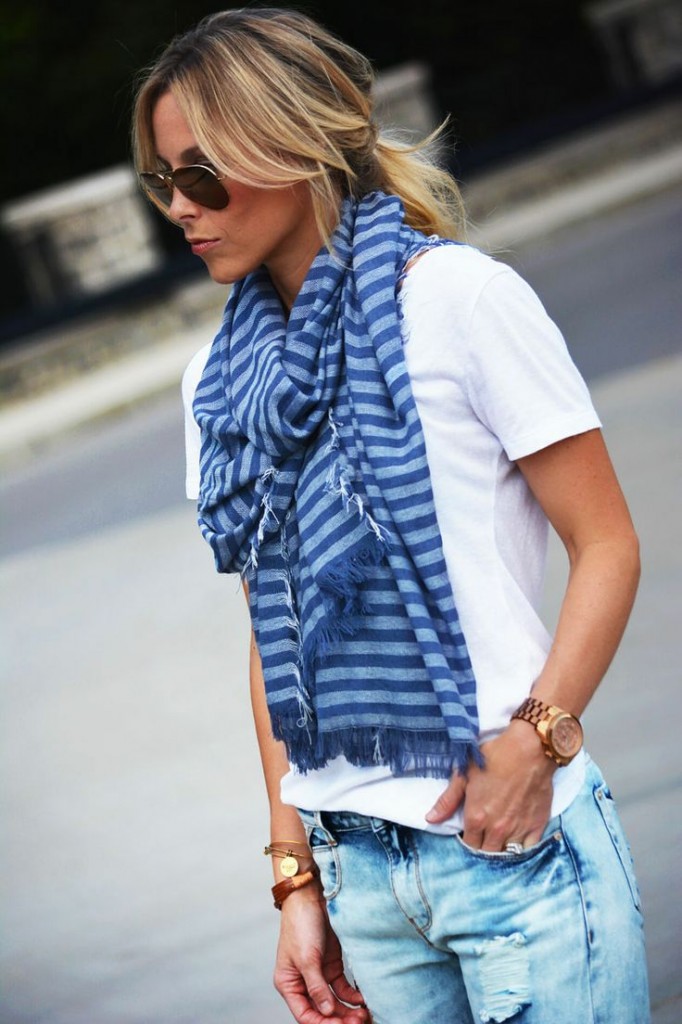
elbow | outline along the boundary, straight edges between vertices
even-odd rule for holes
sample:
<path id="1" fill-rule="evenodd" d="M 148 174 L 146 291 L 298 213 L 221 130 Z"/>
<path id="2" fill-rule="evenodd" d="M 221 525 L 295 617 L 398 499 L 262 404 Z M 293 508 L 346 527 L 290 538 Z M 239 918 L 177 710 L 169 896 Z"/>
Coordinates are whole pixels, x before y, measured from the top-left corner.
<path id="1" fill-rule="evenodd" d="M 641 559 L 639 538 L 633 527 L 629 526 L 609 536 L 596 539 L 583 545 L 567 546 L 571 576 L 585 566 L 592 573 L 596 573 L 604 582 L 609 581 L 620 590 L 623 595 L 629 594 L 631 601 L 634 601 L 641 577 Z"/>
<path id="2" fill-rule="evenodd" d="M 624 593 L 629 593 L 633 603 L 638 589 L 642 571 L 640 543 L 639 538 L 634 528 L 631 528 L 614 539 L 613 564 L 621 583 Z"/>

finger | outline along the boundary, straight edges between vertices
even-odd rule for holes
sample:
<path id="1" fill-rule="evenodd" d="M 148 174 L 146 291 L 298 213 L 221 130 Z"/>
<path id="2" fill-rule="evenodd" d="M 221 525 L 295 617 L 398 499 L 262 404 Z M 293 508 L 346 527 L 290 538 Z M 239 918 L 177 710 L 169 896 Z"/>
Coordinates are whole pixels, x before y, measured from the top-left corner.
<path id="1" fill-rule="evenodd" d="M 496 829 L 492 828 L 485 831 L 480 840 L 478 848 L 485 852 L 503 852 L 507 841 L 509 841 L 507 837 L 508 833 L 502 829 Z"/>
<path id="2" fill-rule="evenodd" d="M 342 1009 L 322 972 L 315 968 L 309 968 L 303 971 L 303 980 L 309 997 L 316 1009 L 328 1020 L 333 1014 L 338 1013 Z"/>
<path id="3" fill-rule="evenodd" d="M 331 986 L 334 993 L 338 999 L 356 1006 L 360 1006 L 364 1005 L 364 1000 L 362 995 L 359 990 L 350 983 L 343 973 L 331 981 Z"/>
<path id="4" fill-rule="evenodd" d="M 319 988 L 318 993 L 319 1006 L 313 999 L 306 981 L 299 971 L 279 970 L 275 971 L 274 986 L 286 1003 L 298 1024 L 331 1024 L 331 1016 L 334 1006 L 333 998 L 329 989 L 324 983 L 324 993 Z M 321 1012 L 322 1005 L 330 1007 L 326 1013 Z"/>
<path id="5" fill-rule="evenodd" d="M 484 844 L 485 836 L 483 829 L 476 827 L 466 826 L 462 834 L 462 839 L 463 843 L 473 849 L 482 849 Z"/>
<path id="6" fill-rule="evenodd" d="M 484 833 L 481 838 L 480 849 L 487 852 L 505 852 L 507 843 L 518 844 L 522 847 L 530 844 L 526 838 L 526 825 L 516 824 L 506 816 L 496 820 L 488 821 L 484 829 Z"/>
<path id="7" fill-rule="evenodd" d="M 481 849 L 484 845 L 490 824 L 488 812 L 484 806 L 472 807 L 470 801 L 465 802 L 462 839 L 466 845 L 474 849 Z"/>
<path id="8" fill-rule="evenodd" d="M 520 824 L 516 827 L 508 832 L 504 845 L 510 842 L 519 842 L 525 850 L 540 842 L 544 835 L 547 827 L 547 820 L 539 824 L 534 824 L 527 822 Z"/>
<path id="9" fill-rule="evenodd" d="M 294 1019 L 300 1024 L 347 1024 L 339 1014 L 332 1015 L 319 1013 L 312 1004 L 307 995 L 303 992 L 290 991 L 286 992 L 280 991 Z"/>
<path id="10" fill-rule="evenodd" d="M 279 987 L 278 990 L 285 1002 L 294 1019 L 300 1024 L 329 1024 L 329 1018 L 321 1015 L 312 1005 L 307 995 L 303 991 L 291 990 L 285 990 Z"/>
<path id="11" fill-rule="evenodd" d="M 461 776 L 454 776 L 446 788 L 431 809 L 425 816 L 426 821 L 432 824 L 440 823 L 451 817 L 462 803 L 466 788 L 466 780 Z"/>
<path id="12" fill-rule="evenodd" d="M 368 1010 L 364 1007 L 348 1007 L 341 1003 L 337 1003 L 333 1014 L 329 1015 L 322 1014 L 305 999 L 302 1003 L 303 1008 L 299 1017 L 295 1000 L 287 1000 L 287 1004 L 295 1019 L 300 1024 L 370 1024 L 371 1019 Z"/>
<path id="13" fill-rule="evenodd" d="M 371 1024 L 372 1019 L 369 1011 L 367 1007 L 363 1005 L 362 1007 L 348 1007 L 344 1006 L 343 1019 L 343 1024 Z"/>
<path id="14" fill-rule="evenodd" d="M 537 828 L 526 833 L 522 841 L 524 848 L 528 848 L 536 844 L 541 840 L 545 830 L 544 828 L 537 829 Z"/>

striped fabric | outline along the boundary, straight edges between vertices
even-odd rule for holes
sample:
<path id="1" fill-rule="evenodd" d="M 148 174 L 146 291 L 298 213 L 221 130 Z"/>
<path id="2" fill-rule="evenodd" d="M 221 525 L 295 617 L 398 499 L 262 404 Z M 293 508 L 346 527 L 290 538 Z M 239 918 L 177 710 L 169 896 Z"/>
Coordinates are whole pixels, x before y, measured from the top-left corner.
<path id="1" fill-rule="evenodd" d="M 421 428 L 405 364 L 395 283 L 410 257 L 437 242 L 405 226 L 400 200 L 376 192 L 357 203 L 346 200 L 330 252 L 324 247 L 314 261 L 287 322 L 267 272 L 263 268 L 235 284 L 195 398 L 194 413 L 203 433 L 198 524 L 213 550 L 218 572 L 241 572 L 249 582 L 251 618 L 261 657 L 274 736 L 285 742 L 291 762 L 303 772 L 323 766 L 341 753 L 355 765 L 388 765 L 394 773 L 446 777 L 478 756 L 475 682 L 445 566 Z"/>

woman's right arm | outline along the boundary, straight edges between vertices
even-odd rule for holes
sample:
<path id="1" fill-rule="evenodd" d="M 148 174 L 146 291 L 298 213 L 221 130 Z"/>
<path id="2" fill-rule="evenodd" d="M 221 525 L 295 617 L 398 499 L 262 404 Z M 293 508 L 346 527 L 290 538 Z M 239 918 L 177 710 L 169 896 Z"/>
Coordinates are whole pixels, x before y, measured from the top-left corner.
<path id="1" fill-rule="evenodd" d="M 340 946 L 330 925 L 319 881 L 315 881 L 290 894 L 282 905 L 280 931 L 274 980 L 275 986 L 299 1024 L 365 1024 L 370 1019 L 366 1010 L 358 1006 L 363 996 L 345 978 Z M 280 781 L 289 769 L 284 744 L 274 739 L 271 728 L 260 656 L 252 630 L 250 653 L 250 691 L 256 731 L 270 808 L 271 825 L 270 842 L 281 846 L 282 842 L 306 843 L 305 831 L 295 808 L 282 803 L 280 797 Z M 272 857 L 276 883 L 282 880 L 278 858 Z M 355 1003 L 355 1009 L 351 1009 L 339 1000 Z M 308 848 L 304 848 L 311 863 L 312 857 Z"/>

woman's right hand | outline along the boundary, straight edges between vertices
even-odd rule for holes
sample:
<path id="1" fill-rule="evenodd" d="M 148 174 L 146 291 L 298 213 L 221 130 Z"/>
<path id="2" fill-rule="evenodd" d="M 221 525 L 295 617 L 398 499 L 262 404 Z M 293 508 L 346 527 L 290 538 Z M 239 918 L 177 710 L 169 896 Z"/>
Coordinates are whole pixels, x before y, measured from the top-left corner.
<path id="1" fill-rule="evenodd" d="M 316 881 L 287 897 L 281 908 L 282 916 L 274 979 L 276 989 L 284 999 L 298 1024 L 370 1024 L 371 1019 L 359 991 L 351 985 L 345 976 L 340 945 L 331 927 L 319 885 Z"/>
<path id="2" fill-rule="evenodd" d="M 362 996 L 345 978 L 340 944 L 331 927 L 319 881 L 315 879 L 307 885 L 289 894 L 281 906 L 281 924 L 274 980 L 277 991 L 282 995 L 298 1024 L 369 1024 L 371 1018 L 363 1003 Z M 271 835 L 274 842 L 284 835 L 288 839 L 279 841 L 279 847 L 290 842 L 298 848 L 305 845 L 305 832 L 295 808 L 281 803 L 280 790 L 282 777 L 290 770 L 284 743 L 274 739 L 268 710 L 261 661 L 252 630 L 250 660 L 250 682 L 254 719 L 271 811 Z M 283 880 L 276 870 L 275 881 Z"/>

